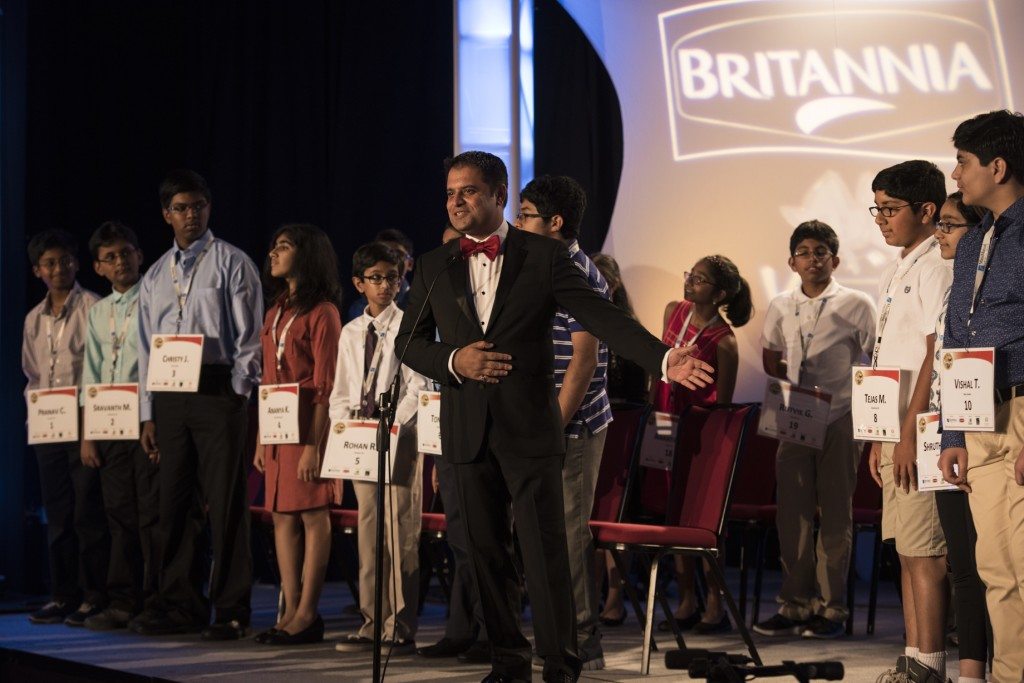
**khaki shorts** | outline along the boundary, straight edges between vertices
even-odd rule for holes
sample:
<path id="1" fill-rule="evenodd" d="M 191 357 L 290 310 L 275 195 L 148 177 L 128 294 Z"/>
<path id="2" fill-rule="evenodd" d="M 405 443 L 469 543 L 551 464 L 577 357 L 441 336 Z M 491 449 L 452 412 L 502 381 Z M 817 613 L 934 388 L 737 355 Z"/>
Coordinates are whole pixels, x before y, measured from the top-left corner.
<path id="1" fill-rule="evenodd" d="M 895 443 L 882 443 L 880 460 L 880 472 L 883 484 L 882 518 L 881 531 L 883 541 L 895 541 L 896 550 L 901 555 L 909 557 L 935 557 L 946 554 L 946 545 L 937 510 L 934 492 L 920 492 L 911 487 L 909 493 L 894 485 L 892 457 Z"/>

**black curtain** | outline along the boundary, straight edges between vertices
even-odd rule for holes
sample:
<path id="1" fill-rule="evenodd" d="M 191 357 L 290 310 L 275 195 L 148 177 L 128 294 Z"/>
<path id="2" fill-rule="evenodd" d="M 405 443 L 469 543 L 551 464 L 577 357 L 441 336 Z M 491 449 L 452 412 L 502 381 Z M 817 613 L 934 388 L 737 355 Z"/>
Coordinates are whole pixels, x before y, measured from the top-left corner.
<path id="1" fill-rule="evenodd" d="M 609 227 L 622 171 L 623 145 L 621 113 L 618 98 L 607 70 L 581 29 L 556 0 L 534 0 L 535 160 L 536 174 L 566 175 L 577 179 L 587 193 L 588 207 L 583 222 L 580 238 L 581 247 L 588 253 L 600 250 Z"/>
<path id="2" fill-rule="evenodd" d="M 93 274 L 87 237 L 103 220 L 122 219 L 138 231 L 148 263 L 172 246 L 171 229 L 161 219 L 156 188 L 168 168 L 190 167 L 207 177 L 213 196 L 212 230 L 219 236 L 243 248 L 261 267 L 271 231 L 284 222 L 313 221 L 331 234 L 345 281 L 350 273 L 351 253 L 382 228 L 400 228 L 413 239 L 419 252 L 439 244 L 439 228 L 445 222 L 442 160 L 453 151 L 453 3 L 445 0 L 412 0 L 403 3 L 291 0 L 289 2 L 244 3 L 240 0 L 4 0 L 4 53 L 10 55 L 15 31 L 27 44 L 27 57 L 5 62 L 5 125 L 11 125 L 6 114 L 21 107 L 28 119 L 16 142 L 25 144 L 24 163 L 12 169 L 8 129 L 4 170 L 24 178 L 24 188 L 7 180 L 5 194 L 15 188 L 17 204 L 24 200 L 24 215 L 5 223 L 1 238 L 6 262 L 25 258 L 25 236 L 59 226 L 79 237 L 82 268 L 81 282 L 105 294 L 110 288 Z M 20 301 L 4 306 L 4 405 L 21 409 L 8 413 L 11 427 L 24 412 L 18 368 L 21 320 L 45 289 L 22 268 L 3 268 L 5 304 L 13 292 Z M 8 474 L 3 491 L 18 493 L 0 503 L 5 518 L 17 524 L 25 510 L 38 510 L 39 492 L 33 455 L 22 447 L 20 429 L 0 463 Z M 0 572 L 30 590 L 41 590 L 46 550 L 28 533 L 24 567 L 17 550 L 0 559 Z M 27 81 L 23 101 L 9 102 L 12 82 Z M 11 196 L 4 194 L 4 220 L 12 220 Z"/>

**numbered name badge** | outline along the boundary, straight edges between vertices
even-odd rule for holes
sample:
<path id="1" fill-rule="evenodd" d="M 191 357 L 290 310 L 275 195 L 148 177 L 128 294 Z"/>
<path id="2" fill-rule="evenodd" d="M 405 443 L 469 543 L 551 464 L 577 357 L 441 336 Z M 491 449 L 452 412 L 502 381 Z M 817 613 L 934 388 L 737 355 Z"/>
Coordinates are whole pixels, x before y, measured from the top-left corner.
<path id="1" fill-rule="evenodd" d="M 89 384 L 85 388 L 84 425 L 85 438 L 92 440 L 135 440 L 139 438 L 139 419 L 138 396 L 139 388 L 137 382 L 123 384 Z"/>
<path id="2" fill-rule="evenodd" d="M 327 442 L 324 460 L 320 476 L 324 478 L 347 479 L 366 481 L 376 481 L 378 470 L 377 434 L 378 420 L 342 420 L 333 423 Z M 397 451 L 398 443 L 399 425 L 394 425 L 391 429 L 390 437 L 391 471 L 386 473 L 385 483 L 390 483 Z"/>
<path id="3" fill-rule="evenodd" d="M 261 385 L 259 392 L 259 419 L 260 443 L 264 445 L 275 444 L 300 444 L 299 415 L 299 384 L 291 384 Z"/>
<path id="4" fill-rule="evenodd" d="M 900 368 L 872 368 L 864 366 L 853 366 L 852 371 L 852 415 L 855 439 L 869 441 L 896 442 L 900 441 Z"/>
<path id="5" fill-rule="evenodd" d="M 784 380 L 772 379 L 768 382 L 760 415 L 758 429 L 760 434 L 780 440 L 815 448 L 822 448 L 824 441 L 830 413 L 831 395 L 818 389 L 801 387 Z"/>
<path id="6" fill-rule="evenodd" d="M 995 431 L 994 372 L 995 351 L 993 347 L 966 349 L 942 349 L 940 357 L 940 370 L 943 428 L 961 431 Z"/>
<path id="7" fill-rule="evenodd" d="M 419 452 L 441 455 L 440 408 L 440 392 L 432 391 L 420 391 L 417 412 L 417 446 Z"/>
<path id="8" fill-rule="evenodd" d="M 153 392 L 194 392 L 198 390 L 204 339 L 203 335 L 156 335 L 151 343 L 146 390 Z"/>
<path id="9" fill-rule="evenodd" d="M 678 416 L 670 413 L 655 411 L 648 416 L 641 444 L 640 459 L 640 465 L 651 468 L 671 471 L 673 467 L 679 420 Z"/>
<path id="10" fill-rule="evenodd" d="M 958 490 L 957 486 L 946 483 L 938 466 L 938 462 L 941 452 L 940 413 L 936 412 L 919 413 L 916 420 L 917 438 L 917 467 L 918 491 L 953 490 Z"/>
<path id="11" fill-rule="evenodd" d="M 30 390 L 25 393 L 28 418 L 28 444 L 33 445 L 38 444 L 70 442 L 77 441 L 79 437 L 78 422 L 78 395 L 76 387 Z"/>

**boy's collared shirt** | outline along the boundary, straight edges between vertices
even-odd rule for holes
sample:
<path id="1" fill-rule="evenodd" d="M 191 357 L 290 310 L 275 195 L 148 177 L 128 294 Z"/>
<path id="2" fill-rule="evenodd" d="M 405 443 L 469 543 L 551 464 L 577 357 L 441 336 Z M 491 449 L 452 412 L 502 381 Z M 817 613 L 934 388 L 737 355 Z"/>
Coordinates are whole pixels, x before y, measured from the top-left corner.
<path id="1" fill-rule="evenodd" d="M 612 412 L 606 389 L 607 383 L 608 348 L 604 342 L 599 340 L 598 363 L 581 404 L 564 431 L 569 438 L 580 438 L 586 428 L 593 435 L 606 428 L 612 421 Z M 565 309 L 557 309 L 553 323 L 554 374 L 556 389 L 561 390 L 566 372 L 573 354 L 572 333 L 587 331 Z M 568 244 L 570 257 L 586 278 L 591 288 L 606 299 L 610 298 L 608 285 L 591 260 L 582 251 L 575 239 Z"/>
<path id="2" fill-rule="evenodd" d="M 898 257 L 884 271 L 880 281 L 878 308 L 879 320 L 876 324 L 876 335 L 879 339 L 877 367 L 897 367 L 910 373 L 909 385 L 901 389 L 908 397 L 913 393 L 926 351 L 926 337 L 934 333 L 935 322 L 943 307 L 945 292 L 953 278 L 950 262 L 942 260 L 935 236 L 930 236 L 904 257 Z M 893 298 L 885 316 L 887 295 Z"/>
<path id="3" fill-rule="evenodd" d="M 377 335 L 377 344 L 380 355 L 373 390 L 375 399 L 389 387 L 398 369 L 398 358 L 395 352 L 395 339 L 404 313 L 392 302 L 376 319 L 370 315 L 367 308 L 362 315 L 343 327 L 340 335 L 334 385 L 330 398 L 329 415 L 332 422 L 353 418 L 361 405 L 365 372 L 365 341 L 369 323 L 373 321 Z M 433 388 L 427 379 L 406 366 L 402 366 L 402 376 L 396 413 L 396 425 L 405 425 L 416 416 L 419 392 Z"/>
<path id="4" fill-rule="evenodd" d="M 141 280 L 123 293 L 115 291 L 95 304 L 88 313 L 88 329 L 85 346 L 85 355 L 81 382 L 82 388 L 90 384 L 107 383 L 138 383 L 138 301 Z M 80 404 L 84 406 L 84 391 L 80 396 Z M 119 347 L 115 357 L 114 351 L 115 341 Z"/>
<path id="5" fill-rule="evenodd" d="M 89 310 L 101 298 L 96 294 L 83 288 L 76 282 L 63 307 L 60 316 L 54 317 L 51 311 L 49 294 L 27 314 L 23 330 L 22 367 L 28 381 L 27 389 L 79 386 L 81 379 Z"/>
<path id="6" fill-rule="evenodd" d="M 771 301 L 765 319 L 761 345 L 766 349 L 783 353 L 787 361 L 787 380 L 805 387 L 817 387 L 831 394 L 830 423 L 850 412 L 852 388 L 850 378 L 850 366 L 869 360 L 874 346 L 876 309 L 871 297 L 860 291 L 842 286 L 833 278 L 823 293 L 813 298 L 806 296 L 799 285 L 778 295 Z"/>
<path id="7" fill-rule="evenodd" d="M 966 233 L 959 242 L 954 263 L 954 276 L 949 295 L 944 341 L 945 348 L 994 347 L 996 351 L 995 382 L 997 389 L 1024 383 L 1024 256 L 1024 197 L 1005 210 L 996 222 L 990 249 L 990 255 L 972 315 L 970 311 L 974 299 L 975 277 L 984 235 L 993 224 L 992 214 L 988 213 L 979 225 Z M 945 430 L 942 436 L 942 448 L 965 447 L 964 432 Z"/>
<path id="8" fill-rule="evenodd" d="M 141 282 L 138 313 L 138 360 L 140 391 L 140 420 L 152 420 L 152 395 L 145 390 L 151 340 L 155 334 L 204 334 L 203 364 L 230 365 L 232 387 L 237 394 L 247 397 L 260 380 L 262 356 L 259 335 L 263 321 L 262 290 L 258 272 L 252 260 L 238 248 L 214 237 L 209 229 L 205 235 L 184 250 L 176 244 L 150 267 Z M 176 271 L 179 291 L 188 291 L 180 325 L 177 324 L 179 299 L 172 276 L 172 263 Z"/>

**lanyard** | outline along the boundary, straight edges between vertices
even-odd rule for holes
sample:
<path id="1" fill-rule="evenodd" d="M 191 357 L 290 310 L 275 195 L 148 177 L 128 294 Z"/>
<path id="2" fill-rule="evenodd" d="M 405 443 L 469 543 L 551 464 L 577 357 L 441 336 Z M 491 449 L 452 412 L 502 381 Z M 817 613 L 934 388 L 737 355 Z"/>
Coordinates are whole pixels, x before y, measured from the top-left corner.
<path id="1" fill-rule="evenodd" d="M 137 297 L 126 312 L 120 333 L 116 333 L 115 322 L 115 303 L 111 302 L 109 317 L 109 328 L 111 337 L 112 351 L 111 383 L 116 382 L 116 374 L 120 351 L 125 341 L 129 325 L 133 315 L 137 308 L 138 304 Z"/>
<path id="2" fill-rule="evenodd" d="M 678 348 L 682 346 L 695 344 L 698 339 L 706 329 L 712 325 L 719 317 L 716 313 L 705 325 L 698 329 L 692 338 L 684 343 L 685 335 L 693 315 L 693 307 L 691 307 L 684 320 L 674 346 Z"/>
<path id="3" fill-rule="evenodd" d="M 937 246 L 938 242 L 933 239 L 930 245 L 921 253 L 905 268 L 897 267 L 890 279 L 886 289 L 886 295 L 882 309 L 879 315 L 876 340 L 872 354 L 872 368 L 876 368 L 884 331 L 889 315 L 894 297 L 893 285 L 899 285 L 905 275 L 911 271 L 920 259 L 927 255 Z"/>
<path id="4" fill-rule="evenodd" d="M 184 289 L 181 288 L 174 256 L 170 260 L 170 273 L 176 296 L 178 307 L 178 313 L 176 323 L 176 331 L 180 332 L 184 312 L 184 308 L 191 290 L 195 275 L 202 260 L 212 246 L 214 241 L 211 235 L 200 253 L 196 258 L 190 272 L 189 277 Z"/>
<path id="5" fill-rule="evenodd" d="M 63 305 L 60 316 L 61 322 L 55 338 L 54 335 L 53 322 L 55 318 L 52 314 L 52 302 L 51 305 L 51 314 L 46 317 L 47 328 L 46 333 L 48 348 L 50 355 L 48 369 L 48 386 L 52 388 L 54 379 L 56 366 L 60 344 L 64 334 L 70 313 L 71 304 L 74 302 L 75 291 L 72 291 L 68 296 Z"/>
<path id="6" fill-rule="evenodd" d="M 798 335 L 800 340 L 801 354 L 797 379 L 797 385 L 800 385 L 805 368 L 808 355 L 808 350 L 812 342 L 816 328 L 828 299 L 823 297 L 820 301 L 810 332 L 805 335 L 804 330 L 803 321 L 800 317 L 800 310 L 803 302 L 796 304 L 796 315 L 798 318 Z"/>
<path id="7" fill-rule="evenodd" d="M 363 376 L 361 398 L 367 395 L 371 388 L 375 386 L 377 377 L 382 360 L 383 355 L 384 339 L 386 335 L 388 327 L 398 307 L 394 307 L 387 314 L 386 321 L 383 314 L 374 321 L 374 327 L 378 337 L 378 341 L 371 361 L 371 365 L 368 371 Z M 378 324 L 376 320 L 380 321 Z"/>
<path id="8" fill-rule="evenodd" d="M 298 316 L 298 312 L 294 313 L 287 323 L 282 331 L 280 341 L 277 336 L 277 327 L 282 315 L 283 307 L 279 307 L 275 316 L 271 332 L 273 341 L 275 345 L 276 365 L 276 370 L 280 373 L 282 366 L 282 360 L 284 352 L 286 339 L 290 328 Z"/>
<path id="9" fill-rule="evenodd" d="M 995 224 L 994 221 L 985 234 L 983 240 L 976 269 L 970 310 L 968 315 L 967 326 L 969 327 L 974 313 L 987 268 L 988 263 L 994 250 L 992 243 L 995 230 Z"/>

